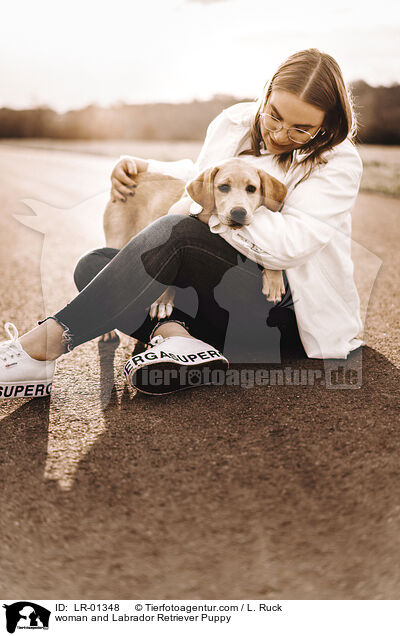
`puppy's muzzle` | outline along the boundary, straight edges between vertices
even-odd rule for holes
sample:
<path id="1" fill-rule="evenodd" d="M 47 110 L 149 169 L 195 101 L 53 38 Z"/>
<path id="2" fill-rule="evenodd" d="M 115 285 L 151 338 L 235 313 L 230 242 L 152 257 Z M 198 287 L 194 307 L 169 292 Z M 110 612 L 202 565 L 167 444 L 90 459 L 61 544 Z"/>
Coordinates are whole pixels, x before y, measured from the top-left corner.
<path id="1" fill-rule="evenodd" d="M 231 210 L 229 215 L 234 224 L 240 226 L 244 224 L 247 213 L 247 211 L 242 207 L 236 207 L 232 209 Z"/>

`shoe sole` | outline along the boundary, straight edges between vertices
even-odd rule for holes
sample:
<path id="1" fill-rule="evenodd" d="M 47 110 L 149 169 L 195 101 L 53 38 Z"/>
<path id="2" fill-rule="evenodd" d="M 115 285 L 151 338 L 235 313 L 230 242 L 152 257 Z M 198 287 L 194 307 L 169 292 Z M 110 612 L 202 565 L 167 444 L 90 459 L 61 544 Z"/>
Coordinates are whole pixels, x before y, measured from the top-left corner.
<path id="1" fill-rule="evenodd" d="M 51 380 L 31 381 L 18 382 L 2 384 L 0 382 L 0 399 L 10 399 L 26 397 L 46 397 L 51 394 L 52 382 L 52 378 Z"/>
<path id="2" fill-rule="evenodd" d="M 165 363 L 148 365 L 139 369 L 133 373 L 129 380 L 130 384 L 139 391 L 148 395 L 163 395 L 191 388 L 213 384 L 212 372 L 217 370 L 226 371 L 229 366 L 228 362 L 224 360 L 213 360 L 193 365 L 184 365 L 170 361 Z"/>

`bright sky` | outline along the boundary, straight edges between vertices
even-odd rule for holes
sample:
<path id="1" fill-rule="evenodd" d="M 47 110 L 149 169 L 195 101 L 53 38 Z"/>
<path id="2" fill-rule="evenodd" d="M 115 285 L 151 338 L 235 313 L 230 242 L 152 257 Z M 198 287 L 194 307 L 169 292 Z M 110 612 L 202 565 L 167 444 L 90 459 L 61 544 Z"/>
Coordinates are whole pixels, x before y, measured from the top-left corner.
<path id="1" fill-rule="evenodd" d="M 70 0 L 60 3 L 53 0 L 21 0 L 4 5 L 0 27 L 0 106 L 23 108 L 46 104 L 60 111 L 95 103 L 106 105 L 123 101 L 130 103 L 157 101 L 189 101 L 195 98 L 204 99 L 218 93 L 231 94 L 240 97 L 257 97 L 265 83 L 281 61 L 297 50 L 316 47 L 333 55 L 341 66 L 346 80 L 363 79 L 373 85 L 399 82 L 400 3 L 396 0 L 362 0 L 325 2 L 318 0 L 122 0 L 101 3 L 85 0 Z"/>

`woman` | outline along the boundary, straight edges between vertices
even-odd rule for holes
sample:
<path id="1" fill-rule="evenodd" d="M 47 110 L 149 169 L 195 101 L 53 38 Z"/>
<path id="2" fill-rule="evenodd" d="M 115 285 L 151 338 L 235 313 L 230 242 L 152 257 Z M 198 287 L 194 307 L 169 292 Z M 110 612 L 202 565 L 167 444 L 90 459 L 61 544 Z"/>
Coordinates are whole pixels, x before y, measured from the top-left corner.
<path id="1" fill-rule="evenodd" d="M 75 271 L 75 280 L 80 294 L 65 307 L 19 339 L 15 327 L 9 323 L 7 327 L 11 340 L 0 346 L 0 385 L 3 397 L 26 396 L 28 387 L 45 386 L 48 393 L 57 357 L 78 345 L 115 328 L 153 345 L 146 355 L 136 356 L 128 362 L 126 372 L 131 382 L 144 391 L 145 371 L 167 369 L 175 373 L 174 379 L 157 376 L 158 388 L 147 392 L 166 392 L 188 385 L 187 375 L 175 372 L 227 366 L 226 358 L 214 350 L 216 346 L 227 354 L 226 340 L 237 345 L 238 358 L 252 346 L 267 356 L 268 340 L 252 325 L 268 315 L 268 325 L 279 326 L 284 342 L 297 345 L 310 358 L 343 358 L 364 343 L 357 337 L 362 326 L 350 252 L 351 212 L 358 192 L 362 170 L 361 160 L 352 142 L 355 126 L 351 103 L 339 66 L 333 58 L 314 48 L 293 55 L 281 65 L 269 83 L 259 103 L 240 103 L 225 110 L 210 124 L 202 151 L 195 165 L 188 160 L 167 163 L 131 158 L 120 159 L 112 174 L 112 197 L 123 200 L 134 193 L 136 172 L 148 170 L 190 179 L 217 162 L 238 155 L 258 165 L 287 185 L 288 193 L 281 215 L 260 207 L 251 224 L 239 229 L 221 227 L 214 215 L 206 223 L 198 206 L 185 197 L 178 203 L 179 211 L 187 207 L 196 218 L 168 215 L 151 224 L 120 251 L 105 247 L 82 257 Z M 193 286 L 197 292 L 198 310 L 195 316 L 175 308 L 170 319 L 159 322 L 155 328 L 147 315 L 148 307 L 169 284 L 181 289 Z M 272 309 L 261 293 L 261 267 L 284 270 L 289 297 L 295 312 L 287 309 L 288 299 Z M 32 388 L 27 395 L 37 395 L 37 388 Z"/>

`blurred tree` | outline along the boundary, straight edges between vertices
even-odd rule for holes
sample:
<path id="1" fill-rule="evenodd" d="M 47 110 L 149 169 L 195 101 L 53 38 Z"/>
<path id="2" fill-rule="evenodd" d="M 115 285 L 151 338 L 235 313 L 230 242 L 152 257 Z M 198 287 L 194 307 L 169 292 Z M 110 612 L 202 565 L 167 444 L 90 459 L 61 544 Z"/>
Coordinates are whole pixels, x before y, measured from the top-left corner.
<path id="1" fill-rule="evenodd" d="M 161 103 L 129 105 L 121 102 L 107 108 L 92 104 L 80 110 L 73 110 L 60 114 L 45 106 L 27 110 L 0 109 L 0 138 L 25 137 L 42 137 L 66 139 L 138 139 L 165 140 L 202 140 L 210 121 L 225 108 L 239 101 L 251 101 L 224 95 L 214 95 L 211 100 L 177 104 Z M 358 141 L 366 143 L 400 145 L 400 85 L 372 87 L 362 80 L 352 84 L 352 91 L 359 122 Z"/>
<path id="2" fill-rule="evenodd" d="M 400 85 L 396 84 L 389 87 L 380 86 L 375 88 L 362 81 L 357 81 L 352 86 L 352 90 L 359 122 L 358 141 L 373 144 L 396 145 L 400 145 Z"/>

